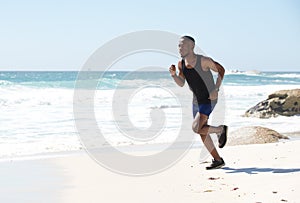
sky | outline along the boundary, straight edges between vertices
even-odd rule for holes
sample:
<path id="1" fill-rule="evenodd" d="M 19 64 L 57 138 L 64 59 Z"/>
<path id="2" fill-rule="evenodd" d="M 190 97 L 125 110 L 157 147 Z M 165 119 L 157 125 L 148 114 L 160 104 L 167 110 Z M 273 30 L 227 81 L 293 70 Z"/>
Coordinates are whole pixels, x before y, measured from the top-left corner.
<path id="1" fill-rule="evenodd" d="M 87 0 L 83 1 L 53 0 L 35 1 L 31 0 L 25 1 L 18 0 L 4 1 L 0 0 L 0 70 L 79 70 L 92 53 L 108 41 L 127 33 L 143 30 L 158 30 L 170 32 L 180 35 L 188 34 L 194 37 L 198 46 L 209 56 L 218 61 L 227 69 L 273 71 L 300 71 L 300 4 L 298 0 L 244 1 L 203 1 L 199 0 L 181 1 L 163 1 L 159 0 L 143 1 L 100 1 Z M 161 66 L 167 65 L 170 61 L 161 59 Z M 159 64 L 160 60 L 155 61 Z"/>

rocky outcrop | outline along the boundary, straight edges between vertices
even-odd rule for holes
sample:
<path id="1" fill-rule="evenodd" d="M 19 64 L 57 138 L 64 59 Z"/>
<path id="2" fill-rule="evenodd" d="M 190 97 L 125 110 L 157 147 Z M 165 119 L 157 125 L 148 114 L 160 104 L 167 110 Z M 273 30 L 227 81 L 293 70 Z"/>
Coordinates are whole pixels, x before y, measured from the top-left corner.
<path id="1" fill-rule="evenodd" d="M 243 127 L 231 133 L 228 137 L 228 145 L 239 145 L 254 144 L 258 144 L 271 143 L 278 142 L 279 139 L 287 139 L 289 138 L 271 129 L 263 127 L 257 126 L 249 126 L 247 127 Z"/>
<path id="2" fill-rule="evenodd" d="M 274 92 L 274 93 L 269 95 L 267 99 L 259 103 L 255 106 L 246 111 L 245 116 L 249 117 L 253 117 L 266 118 L 275 117 L 279 115 L 286 116 L 300 115 L 300 89 L 295 89 L 291 90 L 282 90 Z"/>

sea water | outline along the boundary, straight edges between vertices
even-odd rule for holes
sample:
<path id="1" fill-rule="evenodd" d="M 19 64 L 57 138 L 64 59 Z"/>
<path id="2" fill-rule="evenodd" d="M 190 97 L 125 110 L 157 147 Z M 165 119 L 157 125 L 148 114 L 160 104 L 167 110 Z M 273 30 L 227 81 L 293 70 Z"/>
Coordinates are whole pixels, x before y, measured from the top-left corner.
<path id="1" fill-rule="evenodd" d="M 179 94 L 174 94 L 175 90 L 182 87 L 177 86 L 168 72 L 135 72 L 111 71 L 104 74 L 87 73 L 86 80 L 97 81 L 94 100 L 94 113 L 98 127 L 109 144 L 113 145 L 133 145 L 170 143 L 175 140 L 182 125 L 187 128 L 185 133 L 193 133 L 191 129 L 192 115 L 191 105 L 192 101 L 192 94 L 186 84 L 181 90 Z M 78 72 L 74 71 L 53 71 L 49 72 L 27 71 L 6 71 L 0 73 L 0 158 L 13 157 L 78 150 L 83 148 L 76 126 L 73 110 L 73 98 Z M 219 103 L 211 117 L 211 124 L 227 124 L 231 132 L 240 127 L 253 125 L 257 125 L 271 128 L 281 133 L 300 132 L 300 116 L 285 117 L 281 116 L 265 119 L 242 117 L 246 110 L 268 97 L 268 95 L 278 90 L 300 88 L 300 72 L 269 72 L 253 73 L 239 72 L 226 74 L 220 94 Z M 162 110 L 165 114 L 165 124 L 159 135 L 150 139 L 142 140 L 125 136 L 115 119 L 122 119 L 122 115 L 116 118 L 112 103 L 124 99 L 114 97 L 116 92 L 128 91 L 132 93 L 126 104 L 128 108 L 124 115 L 133 124 L 134 128 L 125 130 L 129 133 L 135 134 L 135 129 L 147 130 L 152 122 L 150 114 L 153 109 Z M 223 116 L 221 120 L 215 119 L 217 111 L 222 111 Z M 182 112 L 186 113 L 182 118 Z"/>

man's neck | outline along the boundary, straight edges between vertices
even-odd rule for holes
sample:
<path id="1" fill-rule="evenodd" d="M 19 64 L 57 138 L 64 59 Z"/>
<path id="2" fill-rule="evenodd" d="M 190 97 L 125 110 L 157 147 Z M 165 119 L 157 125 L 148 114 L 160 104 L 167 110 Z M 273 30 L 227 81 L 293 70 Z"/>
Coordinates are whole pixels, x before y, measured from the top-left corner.
<path id="1" fill-rule="evenodd" d="M 190 54 L 185 57 L 185 60 L 189 63 L 190 61 L 190 63 L 194 61 L 195 61 L 196 57 L 196 55 L 194 52 Z"/>

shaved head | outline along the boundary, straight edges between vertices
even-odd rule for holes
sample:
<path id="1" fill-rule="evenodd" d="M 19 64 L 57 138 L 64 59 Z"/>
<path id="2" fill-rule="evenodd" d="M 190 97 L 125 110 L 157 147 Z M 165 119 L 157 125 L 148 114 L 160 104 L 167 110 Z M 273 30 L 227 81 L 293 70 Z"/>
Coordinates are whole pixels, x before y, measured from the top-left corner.
<path id="1" fill-rule="evenodd" d="M 180 37 L 179 44 L 179 52 L 182 58 L 183 56 L 183 58 L 189 55 L 190 54 L 194 53 L 193 48 L 194 50 L 195 45 L 195 41 L 193 37 L 185 35 L 185 36 Z"/>
<path id="2" fill-rule="evenodd" d="M 195 43 L 195 39 L 193 37 L 186 35 L 184 36 L 181 37 L 181 38 L 189 40 L 193 42 L 194 43 Z"/>

